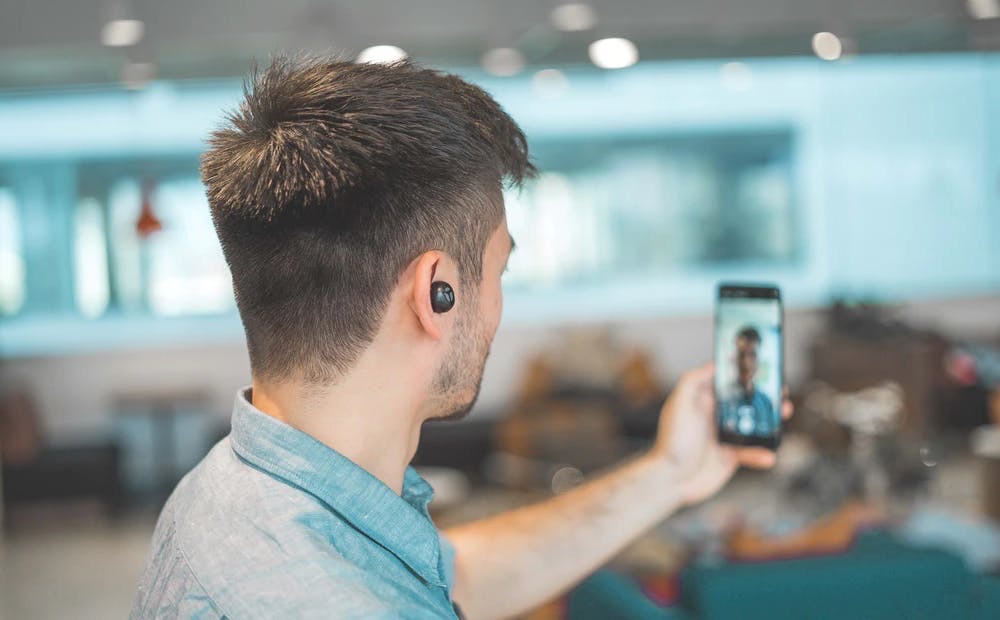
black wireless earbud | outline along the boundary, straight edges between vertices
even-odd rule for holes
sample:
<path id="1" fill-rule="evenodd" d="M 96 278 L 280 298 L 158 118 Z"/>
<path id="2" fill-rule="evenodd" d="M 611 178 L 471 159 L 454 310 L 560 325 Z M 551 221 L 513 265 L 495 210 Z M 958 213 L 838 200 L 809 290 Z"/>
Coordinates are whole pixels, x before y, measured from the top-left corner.
<path id="1" fill-rule="evenodd" d="M 443 313 L 447 312 L 453 308 L 455 301 L 455 294 L 453 288 L 447 282 L 439 281 L 434 281 L 431 286 L 431 302 L 432 308 L 435 313 Z"/>

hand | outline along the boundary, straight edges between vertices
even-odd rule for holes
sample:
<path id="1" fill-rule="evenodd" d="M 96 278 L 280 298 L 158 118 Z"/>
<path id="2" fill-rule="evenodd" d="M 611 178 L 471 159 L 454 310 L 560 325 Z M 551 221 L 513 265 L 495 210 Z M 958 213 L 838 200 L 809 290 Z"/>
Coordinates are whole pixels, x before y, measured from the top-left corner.
<path id="1" fill-rule="evenodd" d="M 685 504 L 697 503 L 715 494 L 741 465 L 761 469 L 772 468 L 776 461 L 775 453 L 765 448 L 757 447 L 739 447 L 718 443 L 717 436 L 713 383 L 714 365 L 710 364 L 685 373 L 661 410 L 657 439 L 652 452 L 657 456 L 668 460 L 676 466 L 684 486 L 683 499 Z M 782 404 L 781 413 L 785 420 L 793 414 L 792 405 L 786 398 Z"/>

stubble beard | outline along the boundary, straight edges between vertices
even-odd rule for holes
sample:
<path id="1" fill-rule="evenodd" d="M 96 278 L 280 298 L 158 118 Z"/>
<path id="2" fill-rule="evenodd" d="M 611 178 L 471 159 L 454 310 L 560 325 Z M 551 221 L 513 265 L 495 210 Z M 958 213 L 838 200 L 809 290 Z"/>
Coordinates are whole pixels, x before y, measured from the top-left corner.
<path id="1" fill-rule="evenodd" d="M 491 340 L 481 325 L 473 319 L 472 312 L 466 311 L 461 314 L 456 322 L 454 340 L 451 350 L 439 369 L 434 386 L 437 413 L 428 420 L 441 421 L 452 421 L 464 419 L 472 409 L 479 396 L 485 364 L 489 354 Z"/>

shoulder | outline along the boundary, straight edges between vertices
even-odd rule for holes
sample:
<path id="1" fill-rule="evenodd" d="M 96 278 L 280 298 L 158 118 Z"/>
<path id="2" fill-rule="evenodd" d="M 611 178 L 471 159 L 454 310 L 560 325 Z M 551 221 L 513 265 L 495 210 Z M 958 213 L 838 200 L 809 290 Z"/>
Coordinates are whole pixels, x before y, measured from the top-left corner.
<path id="1" fill-rule="evenodd" d="M 356 534 L 312 496 L 241 461 L 225 439 L 180 484 L 162 513 L 154 540 L 154 570 L 173 585 L 155 596 L 163 600 L 202 600 L 226 616 L 238 618 L 394 618 L 403 616 L 392 606 L 394 585 L 351 561 L 338 550 Z"/>
<path id="2" fill-rule="evenodd" d="M 182 617 L 221 618 L 225 616 L 196 578 L 177 543 L 175 524 L 169 509 L 165 509 L 158 522 L 148 563 L 141 577 L 129 618 L 178 618 Z"/>
<path id="3" fill-rule="evenodd" d="M 768 412 L 773 411 L 773 404 L 770 398 L 763 392 L 759 390 L 755 390 L 755 398 L 759 403 L 766 407 Z"/>

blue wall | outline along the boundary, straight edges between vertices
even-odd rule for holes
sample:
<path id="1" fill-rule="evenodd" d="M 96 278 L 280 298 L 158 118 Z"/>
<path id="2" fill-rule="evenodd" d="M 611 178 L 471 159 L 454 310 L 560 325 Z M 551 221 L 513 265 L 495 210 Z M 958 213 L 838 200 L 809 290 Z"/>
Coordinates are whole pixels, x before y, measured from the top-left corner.
<path id="1" fill-rule="evenodd" d="M 525 83 L 482 80 L 533 137 L 587 132 L 600 133 L 653 132 L 779 126 L 791 126 L 798 135 L 797 176 L 807 255 L 803 265 L 789 270 L 752 270 L 743 276 L 781 281 L 794 303 L 818 304 L 839 293 L 898 299 L 1000 291 L 1000 60 L 998 56 L 958 55 L 860 58 L 832 64 L 810 59 L 746 61 L 751 73 L 750 89 L 739 93 L 725 88 L 717 62 L 691 62 L 640 66 L 624 73 L 570 73 L 571 90 L 563 100 L 539 101 Z M 694 278 L 673 278 L 653 285 L 669 291 L 670 301 L 658 300 L 662 306 L 705 307 L 713 280 L 730 273 L 703 273 Z"/>
<path id="2" fill-rule="evenodd" d="M 747 60 L 750 78 L 738 88 L 726 87 L 718 61 L 644 63 L 627 70 L 611 72 L 584 68 L 568 69 L 570 90 L 557 100 L 537 97 L 528 77 L 499 79 L 468 70 L 465 74 L 491 91 L 534 140 L 585 135 L 614 135 L 788 127 L 795 133 L 795 177 L 805 254 L 801 262 L 780 268 L 755 266 L 723 270 L 704 269 L 643 280 L 609 282 L 588 288 L 508 296 L 506 319 L 512 323 L 614 317 L 631 314 L 659 314 L 709 310 L 715 281 L 721 278 L 749 278 L 779 281 L 792 305 L 819 305 L 838 293 L 905 299 L 1000 292 L 1000 55 L 952 55 L 946 56 L 860 57 L 829 64 L 810 58 Z M 239 83 L 155 84 L 141 92 L 93 91 L 0 96 L 0 166 L 76 160 L 87 157 L 192 154 L 201 151 L 205 136 L 240 99 Z M 27 352 L 41 331 L 17 318 L 0 327 L 0 337 Z"/>

